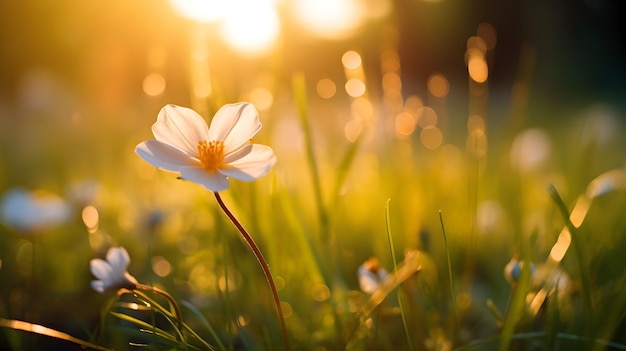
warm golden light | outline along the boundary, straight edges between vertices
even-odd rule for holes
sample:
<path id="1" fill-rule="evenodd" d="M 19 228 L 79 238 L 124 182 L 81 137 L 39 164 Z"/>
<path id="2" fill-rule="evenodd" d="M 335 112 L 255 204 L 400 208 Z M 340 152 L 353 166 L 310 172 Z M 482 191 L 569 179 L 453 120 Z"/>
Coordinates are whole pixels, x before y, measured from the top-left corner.
<path id="1" fill-rule="evenodd" d="M 321 37 L 336 39 L 345 38 L 354 32 L 362 22 L 362 18 L 364 14 L 364 10 L 360 3 L 356 0 L 295 0 L 293 4 L 295 15 L 304 26 L 313 33 Z"/>
<path id="2" fill-rule="evenodd" d="M 564 228 L 562 232 L 559 235 L 557 241 L 551 250 L 550 254 L 550 258 L 556 262 L 560 262 L 564 257 L 570 245 L 571 241 L 571 235 L 568 229 Z"/>
<path id="3" fill-rule="evenodd" d="M 257 110 L 268 110 L 272 105 L 274 100 L 272 95 L 270 91 L 262 87 L 258 87 L 251 91 L 249 97 L 249 101 L 256 106 Z"/>
<path id="4" fill-rule="evenodd" d="M 396 116 L 395 123 L 396 134 L 401 137 L 405 137 L 410 135 L 414 132 L 416 125 L 416 117 L 412 113 L 408 112 L 402 112 Z"/>
<path id="5" fill-rule="evenodd" d="M 278 37 L 280 28 L 279 19 L 273 3 L 269 0 L 240 0 L 233 3 L 233 8 L 226 13 L 220 27 L 222 36 L 227 43 L 235 49 L 247 53 L 261 53 L 271 48 Z"/>
<path id="6" fill-rule="evenodd" d="M 470 49 L 475 49 L 479 51 L 483 54 L 485 54 L 487 50 L 487 45 L 484 40 L 484 39 L 478 36 L 473 36 L 467 39 L 467 49 L 471 51 Z"/>
<path id="7" fill-rule="evenodd" d="M 483 118 L 481 116 L 477 115 L 473 115 L 468 118 L 467 125 L 468 132 L 470 133 L 478 131 L 484 131 L 485 129 L 485 122 Z"/>
<path id="8" fill-rule="evenodd" d="M 92 232 L 96 230 L 98 226 L 99 220 L 99 215 L 97 209 L 93 206 L 90 205 L 85 207 L 82 211 L 81 215 L 83 222 L 90 232 Z"/>
<path id="9" fill-rule="evenodd" d="M 422 128 L 427 128 L 436 126 L 438 119 L 436 111 L 432 108 L 428 106 L 423 106 L 416 111 L 418 118 L 418 125 Z"/>
<path id="10" fill-rule="evenodd" d="M 385 92 L 392 91 L 401 91 L 402 85 L 400 76 L 397 73 L 393 72 L 389 72 L 391 73 L 386 73 L 382 78 L 382 85 Z"/>
<path id="11" fill-rule="evenodd" d="M 422 144 L 426 149 L 430 150 L 434 150 L 438 148 L 442 143 L 443 139 L 443 135 L 440 129 L 436 127 L 430 127 L 422 130 L 420 134 L 420 140 Z"/>
<path id="12" fill-rule="evenodd" d="M 372 104 L 370 100 L 364 97 L 360 97 L 354 99 L 351 103 L 351 111 L 354 117 L 355 117 L 362 121 L 368 121 L 371 119 L 373 112 L 373 108 Z"/>
<path id="13" fill-rule="evenodd" d="M 329 288 L 325 284 L 319 283 L 312 285 L 310 292 L 313 299 L 318 302 L 322 302 L 326 300 L 330 297 L 330 292 Z"/>
<path id="14" fill-rule="evenodd" d="M 591 199 L 584 195 L 579 197 L 577 201 L 575 206 L 570 215 L 570 221 L 576 228 L 580 227 L 586 216 L 591 204 Z"/>
<path id="15" fill-rule="evenodd" d="M 443 75 L 435 74 L 436 75 L 431 75 L 428 79 L 427 83 L 428 91 L 435 97 L 441 98 L 447 96 L 449 89 L 449 84 L 447 79 Z"/>
<path id="16" fill-rule="evenodd" d="M 228 10 L 229 2 L 217 0 L 171 0 L 173 7 L 182 15 L 195 21 L 206 23 L 214 22 L 220 20 L 224 14 Z"/>
<path id="17" fill-rule="evenodd" d="M 348 80 L 345 85 L 345 89 L 348 94 L 352 97 L 358 97 L 362 96 L 365 92 L 366 88 L 364 82 L 359 79 L 354 78 L 349 80 Z"/>
<path id="18" fill-rule="evenodd" d="M 166 82 L 165 78 L 161 75 L 157 73 L 152 73 L 145 77 L 142 85 L 144 93 L 150 96 L 158 96 L 164 92 L 166 86 Z"/>
<path id="19" fill-rule="evenodd" d="M 354 70 L 358 68 L 361 65 L 362 61 L 361 57 L 357 52 L 353 51 L 346 51 L 342 56 L 342 64 L 348 69 Z"/>
<path id="20" fill-rule="evenodd" d="M 151 261 L 153 272 L 160 277 L 165 277 L 171 273 L 172 267 L 170 263 L 164 257 L 160 256 L 154 256 Z"/>
<path id="21" fill-rule="evenodd" d="M 280 30 L 280 24 L 274 1 L 270 0 L 236 0 L 230 1 L 208 0 L 171 0 L 174 7 L 180 14 L 192 20 L 204 23 L 219 23 L 220 33 L 225 42 L 236 50 L 246 53 L 253 54 L 266 52 L 273 45 L 277 38 Z"/>
<path id="22" fill-rule="evenodd" d="M 492 50 L 495 48 L 497 41 L 497 34 L 494 26 L 485 22 L 478 25 L 477 34 L 480 38 L 482 38 L 486 45 L 487 50 Z"/>
<path id="23" fill-rule="evenodd" d="M 344 135 L 347 140 L 352 143 L 354 143 L 357 139 L 363 129 L 363 123 L 358 120 L 354 119 L 352 119 L 344 125 Z"/>
<path id="24" fill-rule="evenodd" d="M 336 91 L 336 86 L 334 82 L 330 79 L 326 78 L 319 80 L 316 86 L 316 91 L 319 96 L 325 99 L 329 99 L 333 97 L 335 95 Z"/>
<path id="25" fill-rule="evenodd" d="M 483 83 L 487 81 L 488 75 L 488 67 L 486 62 L 483 56 L 476 53 L 471 53 L 468 59 L 468 71 L 470 76 L 472 80 L 478 83 Z"/>

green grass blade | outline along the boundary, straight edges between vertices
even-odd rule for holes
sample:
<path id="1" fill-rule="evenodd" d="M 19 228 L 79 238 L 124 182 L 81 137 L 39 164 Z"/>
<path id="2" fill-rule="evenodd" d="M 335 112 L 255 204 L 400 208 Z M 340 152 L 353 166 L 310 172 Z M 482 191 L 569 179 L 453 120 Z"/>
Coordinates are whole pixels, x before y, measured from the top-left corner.
<path id="1" fill-rule="evenodd" d="M 389 208 L 390 198 L 386 202 L 385 209 L 386 229 L 388 241 L 389 246 L 393 263 L 394 275 L 398 273 L 396 259 L 395 250 L 392 237 L 390 219 L 390 213 Z M 398 296 L 398 302 L 400 310 L 401 317 L 408 346 L 410 351 L 414 350 L 408 327 L 406 313 L 403 302 L 401 296 L 399 289 L 397 292 Z"/>
<path id="2" fill-rule="evenodd" d="M 341 161 L 337 170 L 337 174 L 332 195 L 332 200 L 330 201 L 331 209 L 335 207 L 340 195 L 342 186 L 343 186 L 352 165 L 356 156 L 358 150 L 364 138 L 365 133 L 365 129 L 363 129 L 355 141 L 349 145 Z"/>
<path id="3" fill-rule="evenodd" d="M 571 223 L 569 210 L 566 205 L 555 186 L 550 183 L 548 190 L 554 201 L 561 213 L 570 232 L 572 241 L 576 255 L 582 288 L 583 312 L 584 325 L 585 335 L 590 338 L 593 334 L 592 330 L 594 324 L 593 309 L 590 284 L 589 279 L 589 274 L 586 261 L 581 242 L 580 241 L 578 229 Z"/>
<path id="4" fill-rule="evenodd" d="M 500 334 L 498 351 L 505 351 L 509 349 L 511 341 L 513 337 L 516 325 L 523 316 L 525 309 L 525 299 L 530 283 L 531 272 L 530 265 L 525 260 L 523 263 L 520 277 L 516 284 L 513 287 L 511 302 L 504 321 L 504 326 Z"/>
<path id="5" fill-rule="evenodd" d="M 3 327 L 15 330 L 19 330 L 62 340 L 77 344 L 85 348 L 104 351 L 112 351 L 111 349 L 82 340 L 65 333 L 44 326 L 23 321 L 0 318 L 0 327 Z"/>
<path id="6" fill-rule="evenodd" d="M 445 248 L 447 258 L 448 274 L 449 282 L 450 286 L 452 303 L 453 315 L 456 330 L 458 330 L 459 321 L 458 320 L 458 313 L 456 297 L 453 278 L 451 261 L 450 252 L 447 240 L 446 232 L 443 219 L 442 210 L 439 211 L 439 216 Z"/>
<path id="7" fill-rule="evenodd" d="M 314 148 L 314 143 L 307 108 L 307 94 L 304 74 L 300 73 L 295 73 L 292 80 L 294 98 L 296 103 L 305 140 L 305 146 L 307 159 L 312 177 L 316 204 L 318 209 L 318 213 L 323 236 L 322 241 L 328 243 L 329 229 L 329 223 L 328 214 L 325 207 L 323 199 L 321 181 Z"/>
<path id="8" fill-rule="evenodd" d="M 181 304 L 189 309 L 200 321 L 207 329 L 216 342 L 218 347 L 222 350 L 226 350 L 226 348 L 220 340 L 219 336 L 215 330 L 204 316 L 195 306 L 190 303 L 186 301 L 181 301 Z M 203 338 L 198 337 L 198 339 L 206 345 L 206 346 L 211 346 L 202 339 Z M 198 335 L 190 329 L 189 330 L 195 335 Z"/>

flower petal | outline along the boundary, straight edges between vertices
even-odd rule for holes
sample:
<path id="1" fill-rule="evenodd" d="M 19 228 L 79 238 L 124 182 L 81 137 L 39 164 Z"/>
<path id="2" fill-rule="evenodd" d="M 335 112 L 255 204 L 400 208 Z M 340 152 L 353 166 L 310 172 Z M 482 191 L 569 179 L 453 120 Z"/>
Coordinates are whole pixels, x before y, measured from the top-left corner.
<path id="1" fill-rule="evenodd" d="M 266 175 L 277 161 L 272 149 L 268 146 L 257 144 L 251 144 L 246 146 L 239 151 L 231 155 L 228 155 L 225 159 L 226 166 L 217 170 L 221 173 L 232 178 L 247 181 L 255 180 Z"/>
<path id="2" fill-rule="evenodd" d="M 203 118 L 192 109 L 169 104 L 162 108 L 158 115 L 157 121 L 152 127 L 153 134 L 157 140 L 182 150 L 191 155 L 197 154 L 198 141 L 208 140 L 209 133 L 207 125 Z"/>
<path id="3" fill-rule="evenodd" d="M 128 266 L 130 262 L 130 258 L 126 250 L 122 247 L 111 247 L 107 253 L 106 258 L 112 268 L 113 272 L 116 276 L 122 276 L 124 272 L 126 272 Z"/>
<path id="4" fill-rule="evenodd" d="M 105 290 L 104 282 L 100 280 L 94 280 L 92 281 L 91 282 L 91 286 L 94 290 L 98 292 L 103 293 Z"/>
<path id="5" fill-rule="evenodd" d="M 101 259 L 92 259 L 90 262 L 90 269 L 93 275 L 102 280 L 106 280 L 110 279 L 113 271 L 109 263 Z"/>
<path id="6" fill-rule="evenodd" d="M 225 147 L 224 151 L 226 155 L 240 148 L 252 138 L 261 128 L 258 112 L 252 104 L 243 102 L 244 103 L 227 104 L 220 108 L 213 118 L 209 131 L 209 140 L 223 141 Z"/>
<path id="7" fill-rule="evenodd" d="M 189 156 L 182 151 L 162 142 L 155 140 L 150 140 L 136 145 L 135 152 L 147 162 L 158 168 L 169 171 L 177 172 L 180 167 L 192 166 L 200 163 L 196 159 Z"/>
<path id="8" fill-rule="evenodd" d="M 221 174 L 217 172 L 211 172 L 199 167 L 180 167 L 181 178 L 198 184 L 203 186 L 209 190 L 216 192 L 224 190 L 229 187 L 229 181 L 226 176 Z"/>

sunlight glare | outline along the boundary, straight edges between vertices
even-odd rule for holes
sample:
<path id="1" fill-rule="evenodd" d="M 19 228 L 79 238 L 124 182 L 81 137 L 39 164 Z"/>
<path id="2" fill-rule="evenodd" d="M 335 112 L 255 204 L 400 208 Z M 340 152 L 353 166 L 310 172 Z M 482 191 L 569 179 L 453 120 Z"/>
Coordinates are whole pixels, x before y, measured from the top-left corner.
<path id="1" fill-rule="evenodd" d="M 313 33 L 321 37 L 335 39 L 340 39 L 345 38 L 354 32 L 361 23 L 365 11 L 357 0 L 296 0 L 293 5 L 296 16 L 301 23 Z"/>
<path id="2" fill-rule="evenodd" d="M 280 26 L 278 15 L 272 1 L 268 0 L 240 0 L 233 3 L 233 5 L 225 15 L 220 27 L 222 36 L 230 46 L 239 51 L 249 53 L 261 53 L 267 51 L 274 43 L 278 37 Z"/>
<path id="3" fill-rule="evenodd" d="M 204 23 L 208 23 L 215 22 L 221 19 L 228 7 L 228 2 L 216 0 L 170 0 L 176 11 L 177 11 L 182 15 L 192 20 Z"/>

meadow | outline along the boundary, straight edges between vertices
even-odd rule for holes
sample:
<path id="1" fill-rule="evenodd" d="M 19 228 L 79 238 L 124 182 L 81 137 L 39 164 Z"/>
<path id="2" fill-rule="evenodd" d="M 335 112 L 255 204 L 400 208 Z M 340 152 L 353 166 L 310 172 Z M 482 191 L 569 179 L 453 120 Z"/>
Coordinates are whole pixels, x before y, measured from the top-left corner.
<path id="1" fill-rule="evenodd" d="M 388 13 L 367 20 L 361 30 L 332 41 L 301 39 L 296 31 L 282 33 L 274 46 L 250 53 L 215 35 L 216 26 L 176 15 L 164 0 L 131 25 L 126 22 L 150 5 L 117 3 L 90 10 L 84 5 L 62 18 L 65 26 L 46 38 L 64 49 L 45 64 L 26 61 L 20 74 L 4 69 L 0 105 L 0 221 L 0 348 L 14 350 L 285 350 L 626 350 L 626 216 L 626 122 L 619 89 L 604 97 L 543 96 L 541 53 L 524 44 L 509 69 L 511 79 L 493 83 L 501 31 L 489 22 L 475 22 L 460 44 L 459 67 L 438 69 L 418 78 L 405 74 L 413 63 L 403 59 L 402 32 Z M 158 168 L 135 148 L 146 141 L 160 138 L 152 127 L 164 105 L 173 104 L 194 109 L 208 125 L 224 105 L 249 101 L 263 123 L 250 142 L 270 147 L 276 159 L 258 177 L 229 172 L 230 184 L 218 189 Z M 84 39 L 75 29 L 80 26 L 99 39 L 78 50 L 72 47 Z M 40 20 L 46 11 L 32 15 L 34 7 L 2 6 Z M 111 248 L 125 248 L 130 264 L 120 257 L 106 256 Z M 99 276 L 93 271 L 95 258 L 102 269 L 114 268 Z M 98 14 L 118 21 L 89 23 Z M 24 53 L 49 53 L 55 50 L 40 47 Z M 19 61 L 15 53 L 4 60 L 9 65 Z M 100 279 L 105 285 L 100 292 L 92 282 Z M 41 28 L 57 28 L 51 18 Z M 201 147 L 199 160 L 209 168 Z"/>

